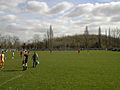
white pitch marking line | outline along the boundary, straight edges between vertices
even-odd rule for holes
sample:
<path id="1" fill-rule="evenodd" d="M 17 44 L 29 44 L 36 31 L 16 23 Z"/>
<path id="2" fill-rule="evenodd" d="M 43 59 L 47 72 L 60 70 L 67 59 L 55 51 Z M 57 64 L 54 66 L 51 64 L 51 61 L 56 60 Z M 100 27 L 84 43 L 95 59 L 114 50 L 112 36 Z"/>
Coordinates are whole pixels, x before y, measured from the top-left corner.
<path id="1" fill-rule="evenodd" d="M 11 81 L 21 77 L 22 75 L 23 77 L 22 73 L 21 75 L 19 75 L 10 79 L 6 81 L 1 84 L 0 85 L 1 86 Z"/>

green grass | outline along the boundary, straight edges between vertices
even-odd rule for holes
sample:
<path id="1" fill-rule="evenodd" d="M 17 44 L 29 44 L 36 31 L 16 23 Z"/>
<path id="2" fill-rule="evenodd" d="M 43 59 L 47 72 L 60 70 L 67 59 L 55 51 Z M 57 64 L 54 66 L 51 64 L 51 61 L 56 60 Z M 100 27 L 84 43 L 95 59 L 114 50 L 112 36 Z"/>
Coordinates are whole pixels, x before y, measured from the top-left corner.
<path id="1" fill-rule="evenodd" d="M 15 60 L 11 60 L 11 54 L 10 52 L 6 54 L 7 58 L 5 62 L 5 68 L 2 70 L 0 70 L 0 90 L 120 90 L 120 52 L 100 51 L 92 51 L 88 52 L 83 50 L 80 54 L 76 54 L 78 53 L 74 51 L 59 51 L 53 52 L 51 55 L 49 52 L 45 51 L 40 51 L 39 53 L 38 51 L 40 64 L 35 68 L 32 68 L 32 61 L 30 56 L 28 64 L 28 70 L 24 71 L 20 71 L 22 70 L 22 66 L 21 64 L 22 60 L 19 56 L 18 52 L 15 53 Z"/>

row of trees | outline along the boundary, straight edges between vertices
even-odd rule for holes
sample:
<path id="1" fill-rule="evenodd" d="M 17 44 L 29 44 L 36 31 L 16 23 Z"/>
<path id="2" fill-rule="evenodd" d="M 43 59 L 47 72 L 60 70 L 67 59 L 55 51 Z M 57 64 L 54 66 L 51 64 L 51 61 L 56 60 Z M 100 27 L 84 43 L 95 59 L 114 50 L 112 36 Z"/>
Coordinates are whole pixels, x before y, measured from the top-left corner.
<path id="1" fill-rule="evenodd" d="M 112 48 L 116 47 L 114 48 L 118 47 L 119 49 L 120 45 L 120 29 L 116 28 L 114 29 L 110 29 L 109 27 L 109 30 L 105 30 L 105 34 L 102 34 L 101 31 L 101 27 L 99 27 L 98 30 L 98 35 L 95 37 L 99 39 L 95 40 L 96 42 L 96 47 L 99 48 Z M 90 48 L 88 47 L 90 42 L 89 43 L 90 37 L 91 37 L 92 39 L 93 37 L 90 36 L 92 36 L 94 35 L 89 35 L 88 27 L 86 26 L 84 34 L 84 42 L 85 48 Z"/>
<path id="2" fill-rule="evenodd" d="M 110 27 L 107 31 L 106 29 L 104 34 L 102 34 L 102 31 L 100 26 L 98 29 L 98 35 L 92 34 L 89 33 L 89 29 L 88 26 L 85 27 L 84 34 L 80 35 L 67 36 L 58 38 L 53 38 L 53 30 L 51 25 L 50 27 L 46 34 L 45 33 L 45 38 L 42 42 L 37 40 L 34 40 L 39 42 L 28 44 L 30 45 L 27 45 L 27 48 L 30 48 L 32 46 L 32 48 L 39 49 L 63 49 L 78 48 L 120 48 L 120 29 L 116 28 L 114 29 L 110 29 Z M 35 47 L 31 45 L 35 44 L 38 47 Z"/>
<path id="3" fill-rule="evenodd" d="M 20 41 L 20 40 L 17 36 L 3 35 L 0 34 L 0 48 L 4 49 L 3 48 L 9 49 L 12 48 L 19 48 L 21 46 Z"/>
<path id="4" fill-rule="evenodd" d="M 9 49 L 13 48 L 26 49 L 24 48 L 29 49 L 62 49 L 79 48 L 120 48 L 120 29 L 118 29 L 118 28 L 105 30 L 105 32 L 106 33 L 102 34 L 102 30 L 100 26 L 98 29 L 98 35 L 92 34 L 89 33 L 89 29 L 88 26 L 85 27 L 84 34 L 80 35 L 67 36 L 63 37 L 56 38 L 52 37 L 54 36 L 53 33 L 53 29 L 51 25 L 50 24 L 50 28 L 47 31 L 45 35 L 45 36 L 44 40 L 41 40 L 41 37 L 37 34 L 34 35 L 33 39 L 28 41 L 28 43 L 23 43 L 23 44 L 21 43 L 19 38 L 16 36 L 4 35 L 0 35 L 0 48 L 5 48 Z"/>

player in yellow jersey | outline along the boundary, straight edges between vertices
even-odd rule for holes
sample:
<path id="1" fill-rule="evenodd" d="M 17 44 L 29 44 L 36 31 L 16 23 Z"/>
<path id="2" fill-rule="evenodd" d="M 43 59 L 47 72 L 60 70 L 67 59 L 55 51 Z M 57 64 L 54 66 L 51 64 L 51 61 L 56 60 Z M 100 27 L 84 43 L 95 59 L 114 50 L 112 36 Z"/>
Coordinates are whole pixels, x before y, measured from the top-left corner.
<path id="1" fill-rule="evenodd" d="M 0 68 L 4 68 L 4 66 L 5 56 L 3 50 L 2 53 L 0 55 Z"/>

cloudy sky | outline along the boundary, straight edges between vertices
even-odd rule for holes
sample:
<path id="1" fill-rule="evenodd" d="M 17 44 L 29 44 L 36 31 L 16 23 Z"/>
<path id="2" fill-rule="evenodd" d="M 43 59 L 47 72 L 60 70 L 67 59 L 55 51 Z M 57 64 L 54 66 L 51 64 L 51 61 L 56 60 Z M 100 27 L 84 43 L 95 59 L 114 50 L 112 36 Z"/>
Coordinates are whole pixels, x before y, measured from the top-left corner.
<path id="1" fill-rule="evenodd" d="M 49 28 L 50 25 L 52 25 L 54 33 L 54 36 L 61 36 L 77 34 L 81 34 L 84 32 L 85 26 L 88 26 L 89 28 L 89 32 L 92 33 L 97 33 L 97 30 L 99 26 L 101 26 L 103 31 L 101 32 L 104 33 L 104 30 L 109 28 L 110 27 L 119 27 L 120 23 L 120 1 L 118 0 L 65 0 L 67 1 L 63 0 L 0 0 L 0 33 L 2 34 L 6 34 L 19 36 L 21 40 L 25 41 L 32 38 L 35 34 L 39 34 L 42 39 L 44 37 L 46 32 Z"/>

